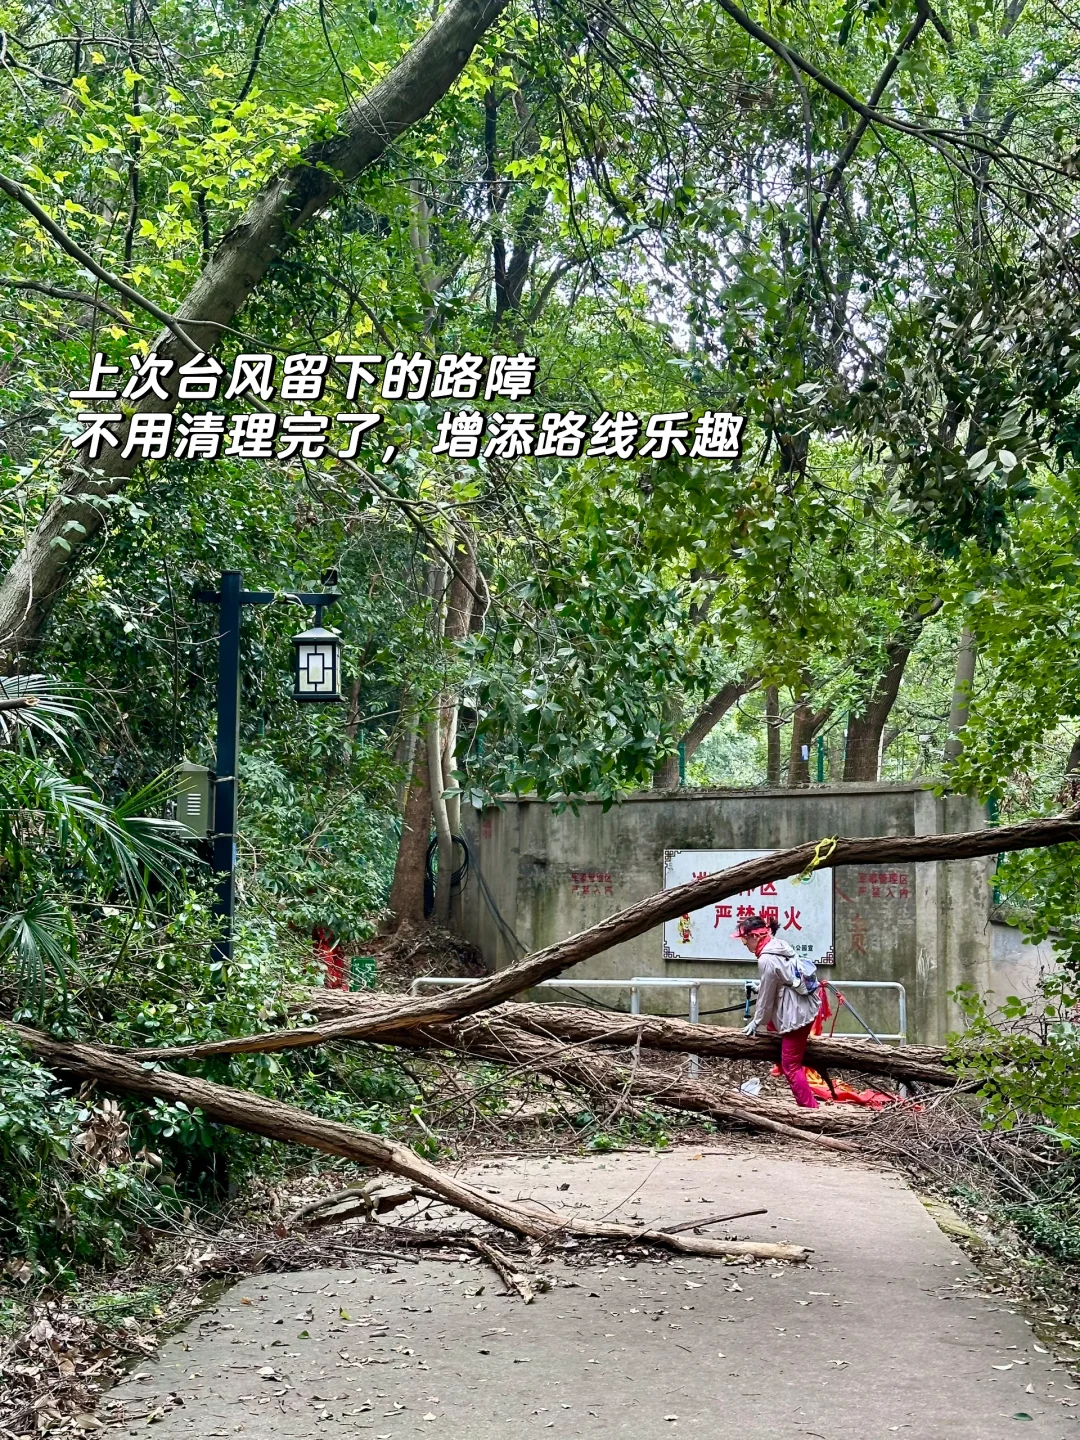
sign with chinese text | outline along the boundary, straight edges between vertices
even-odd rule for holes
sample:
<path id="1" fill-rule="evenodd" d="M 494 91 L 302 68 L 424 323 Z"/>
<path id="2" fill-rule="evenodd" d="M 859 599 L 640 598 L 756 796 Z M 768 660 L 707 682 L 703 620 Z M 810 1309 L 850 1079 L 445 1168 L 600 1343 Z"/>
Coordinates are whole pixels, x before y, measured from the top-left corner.
<path id="1" fill-rule="evenodd" d="M 812 959 L 818 966 L 834 964 L 833 915 L 833 872 L 822 868 L 804 878 L 794 877 L 773 881 L 667 922 L 664 928 L 664 957 L 668 959 L 700 959 L 753 962 L 754 958 L 742 943 L 732 936 L 739 919 L 754 914 L 778 921 L 778 935 L 798 953 Z M 767 850 L 665 851 L 664 889 L 670 889 L 743 862 L 775 853 Z"/>
<path id="2" fill-rule="evenodd" d="M 611 871 L 591 871 L 575 870 L 570 872 L 571 894 L 579 896 L 612 896 L 614 892 Z"/>

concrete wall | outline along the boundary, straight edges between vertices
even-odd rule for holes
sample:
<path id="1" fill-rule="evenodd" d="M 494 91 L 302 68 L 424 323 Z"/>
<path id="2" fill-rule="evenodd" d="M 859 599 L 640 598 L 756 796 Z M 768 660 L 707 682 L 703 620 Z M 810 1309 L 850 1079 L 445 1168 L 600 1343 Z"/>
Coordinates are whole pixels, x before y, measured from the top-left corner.
<path id="1" fill-rule="evenodd" d="M 994 1002 L 1001 1005 L 1010 995 L 1028 999 L 1034 994 L 1041 978 L 1057 968 L 1059 961 L 1055 946 L 1050 939 L 1035 945 L 1025 941 L 1019 929 L 1007 923 L 997 923 L 992 923 L 992 953 L 991 988 Z"/>
<path id="2" fill-rule="evenodd" d="M 832 835 L 915 835 L 981 828 L 986 818 L 979 804 L 962 798 L 939 799 L 919 785 L 847 784 L 814 786 L 801 790 L 683 790 L 639 794 L 605 812 L 599 802 L 583 801 L 576 812 L 559 813 L 536 801 L 507 800 L 501 807 L 463 814 L 463 827 L 474 858 L 473 872 L 462 896 L 456 919 L 463 934 L 478 946 L 491 968 L 502 968 L 522 953 L 558 941 L 663 888 L 663 853 L 669 849 L 781 848 Z M 829 978 L 899 980 L 907 987 L 909 1040 L 935 1044 L 960 1020 L 947 992 L 964 980 L 985 991 L 991 985 L 988 861 L 924 863 L 908 868 L 907 897 L 897 888 L 875 895 L 865 872 L 842 866 L 835 871 L 835 966 Z M 727 975 L 748 978 L 756 974 L 756 963 L 664 960 L 660 927 L 566 972 L 566 979 L 644 976 Z M 851 992 L 854 1004 L 875 1029 L 896 1030 L 895 1001 Z M 645 1007 L 662 1013 L 685 1014 L 685 995 L 660 991 Z M 734 992 L 704 991 L 703 1010 L 735 1002 Z M 604 877 L 584 894 L 571 877 L 580 870 Z M 604 992 L 603 1001 L 626 1006 L 626 997 Z M 836 1029 L 858 1030 L 849 1015 Z"/>

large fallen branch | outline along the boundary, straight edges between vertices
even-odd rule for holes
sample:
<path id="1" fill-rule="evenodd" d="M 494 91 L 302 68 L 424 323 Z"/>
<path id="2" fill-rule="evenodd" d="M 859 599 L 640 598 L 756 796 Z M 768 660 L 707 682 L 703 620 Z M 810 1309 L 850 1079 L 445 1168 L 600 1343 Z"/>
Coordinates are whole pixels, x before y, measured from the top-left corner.
<path id="1" fill-rule="evenodd" d="M 740 1091 L 637 1064 L 623 1065 L 587 1046 L 551 1043 L 502 1020 L 485 1015 L 445 1025 L 395 1032 L 393 1043 L 417 1049 L 447 1049 L 548 1076 L 610 1104 L 637 1099 L 755 1129 L 766 1130 L 848 1152 L 857 1152 L 857 1145 L 822 1131 L 846 1134 L 866 1129 L 869 1118 L 865 1113 L 843 1107 L 825 1106 L 803 1109 L 792 1104 L 763 1097 L 748 1097 Z"/>
<path id="2" fill-rule="evenodd" d="M 483 1014 L 539 1036 L 559 1041 L 622 1049 L 639 1043 L 642 1048 L 710 1057 L 778 1062 L 780 1056 L 780 1036 L 746 1036 L 741 1029 L 698 1024 L 660 1016 L 631 1016 L 577 1006 L 508 1002 Z M 810 1041 L 806 1057 L 811 1067 L 832 1071 L 843 1069 L 890 1077 L 898 1081 L 954 1086 L 958 1076 L 946 1065 L 943 1047 L 891 1047 L 857 1040 L 826 1038 Z M 372 993 L 317 990 L 294 1009 L 324 1020 L 394 1012 L 398 1002 L 391 997 Z M 384 1037 L 377 1028 L 365 1037 L 368 1041 L 395 1040 L 399 1032 L 388 1028 Z"/>
<path id="3" fill-rule="evenodd" d="M 890 836 L 828 839 L 781 850 L 653 895 L 578 934 L 529 955 L 494 975 L 443 995 L 405 999 L 380 1017 L 350 1018 L 292 1030 L 276 1030 L 226 1040 L 181 1047 L 157 1047 L 127 1053 L 142 1058 L 173 1059 L 283 1050 L 371 1036 L 377 1031 L 386 1040 L 391 1032 L 458 1018 L 489 1008 L 595 955 L 634 938 L 671 919 L 771 881 L 816 868 L 969 859 L 1014 850 L 1043 847 L 1080 840 L 1080 809 L 1079 805 L 1061 817 L 955 834 L 905 837 Z"/>
<path id="4" fill-rule="evenodd" d="M 401 1176 L 438 1195 L 449 1204 L 500 1227 L 531 1239 L 549 1240 L 561 1237 L 604 1238 L 645 1242 L 696 1255 L 741 1256 L 763 1259 L 806 1260 L 808 1252 L 804 1246 L 715 1240 L 628 1226 L 575 1220 L 571 1222 L 478 1191 L 420 1157 L 406 1146 L 257 1094 L 141 1064 L 90 1045 L 62 1041 L 31 1028 L 10 1025 L 17 1041 L 51 1068 L 82 1079 L 95 1081 L 114 1091 L 177 1102 L 199 1110 L 214 1121 L 283 1142 L 305 1146 Z"/>

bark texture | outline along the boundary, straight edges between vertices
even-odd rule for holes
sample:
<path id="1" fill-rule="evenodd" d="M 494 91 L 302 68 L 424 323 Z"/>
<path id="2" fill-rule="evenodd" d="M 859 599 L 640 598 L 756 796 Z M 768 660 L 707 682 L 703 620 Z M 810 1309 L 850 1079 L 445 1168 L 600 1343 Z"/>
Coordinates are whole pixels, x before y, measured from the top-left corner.
<path id="1" fill-rule="evenodd" d="M 606 1103 L 638 1099 L 759 1129 L 769 1129 L 817 1141 L 822 1131 L 846 1136 L 866 1128 L 870 1117 L 864 1112 L 840 1106 L 801 1110 L 790 1102 L 761 1097 L 747 1097 L 736 1089 L 657 1070 L 634 1061 L 628 1065 L 581 1043 L 560 1043 L 537 1026 L 532 1032 L 513 1023 L 516 1007 L 505 1007 L 496 1012 L 448 1024 L 394 1032 L 392 1043 L 416 1049 L 446 1049 L 547 1075 Z M 634 1035 L 623 1035 L 621 1047 L 634 1043 Z M 844 1149 L 856 1148 L 845 1142 Z"/>
<path id="2" fill-rule="evenodd" d="M 415 744 L 413 770 L 403 808 L 402 829 L 388 904 L 392 917 L 390 928 L 396 929 L 405 924 L 419 925 L 424 923 L 424 893 L 426 854 L 430 836 L 432 811 L 426 743 L 421 736 Z"/>
<path id="3" fill-rule="evenodd" d="M 460 833 L 461 802 L 456 778 L 460 696 L 456 691 L 447 688 L 438 700 L 442 741 L 440 775 L 443 791 L 450 791 L 444 802 L 447 830 L 445 846 L 440 834 L 439 857 L 435 903 L 435 919 L 440 924 L 448 924 L 451 911 L 453 862 L 453 836 Z M 455 571 L 448 587 L 443 637 L 448 646 L 456 650 L 469 635 L 475 602 L 477 563 L 475 546 L 470 535 L 464 534 L 455 548 Z"/>
<path id="4" fill-rule="evenodd" d="M 585 931 L 530 954 L 500 972 L 444 995 L 403 998 L 385 1016 L 352 1018 L 286 1031 L 281 1030 L 200 1045 L 133 1052 L 143 1058 L 203 1057 L 215 1054 L 267 1052 L 379 1034 L 386 1039 L 396 1030 L 437 1023 L 485 1010 L 575 965 L 682 914 L 715 903 L 770 880 L 788 877 L 819 866 L 874 865 L 971 858 L 1080 840 L 1080 806 L 1061 816 L 961 833 L 903 837 L 832 838 L 777 851 L 646 898 Z"/>
<path id="5" fill-rule="evenodd" d="M 341 114 L 336 135 L 309 148 L 294 166 L 270 179 L 222 240 L 176 315 L 182 329 L 203 351 L 211 352 L 273 263 L 293 244 L 298 231 L 330 202 L 340 189 L 378 159 L 394 140 L 430 111 L 460 75 L 477 43 L 505 9 L 509 0 L 453 0 L 378 86 Z M 94 474 L 74 469 L 0 584 L 0 645 L 11 656 L 35 638 L 80 548 L 99 531 L 108 510 L 99 499 L 123 491 L 138 462 L 110 449 L 96 462 Z M 155 341 L 156 352 L 179 362 L 189 358 L 186 346 L 167 328 Z M 175 369 L 164 385 L 173 397 L 169 402 L 149 398 L 145 406 L 160 411 L 175 406 Z"/>
<path id="6" fill-rule="evenodd" d="M 887 668 L 861 713 L 849 716 L 843 777 L 844 781 L 877 781 L 879 776 L 885 726 L 897 698 L 911 649 L 907 642 L 897 642 L 887 647 Z"/>
<path id="7" fill-rule="evenodd" d="M 945 746 L 945 753 L 948 758 L 955 759 L 962 753 L 963 745 L 960 734 L 967 722 L 976 668 L 977 654 L 975 637 L 966 625 L 962 631 L 958 645 L 954 682 L 949 721 L 949 736 Z"/>

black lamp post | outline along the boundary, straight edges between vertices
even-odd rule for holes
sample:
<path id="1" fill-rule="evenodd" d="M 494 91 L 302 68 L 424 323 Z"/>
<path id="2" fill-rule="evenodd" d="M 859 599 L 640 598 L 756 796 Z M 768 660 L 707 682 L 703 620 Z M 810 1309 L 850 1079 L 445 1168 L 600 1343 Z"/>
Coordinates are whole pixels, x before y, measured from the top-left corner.
<path id="1" fill-rule="evenodd" d="M 294 637 L 294 699 L 306 701 L 340 701 L 340 637 L 321 626 L 322 611 L 340 598 L 336 593 L 317 593 L 244 591 L 241 571 L 223 572 L 219 592 L 196 591 L 196 601 L 219 606 L 220 620 L 217 702 L 216 768 L 212 839 L 212 863 L 218 882 L 214 912 L 222 921 L 221 937 L 213 943 L 212 959 L 221 966 L 231 960 L 237 854 L 236 831 L 240 693 L 240 628 L 243 607 L 270 604 L 281 599 L 316 608 L 316 626 Z"/>

